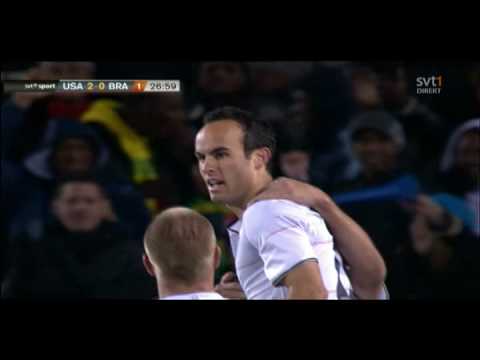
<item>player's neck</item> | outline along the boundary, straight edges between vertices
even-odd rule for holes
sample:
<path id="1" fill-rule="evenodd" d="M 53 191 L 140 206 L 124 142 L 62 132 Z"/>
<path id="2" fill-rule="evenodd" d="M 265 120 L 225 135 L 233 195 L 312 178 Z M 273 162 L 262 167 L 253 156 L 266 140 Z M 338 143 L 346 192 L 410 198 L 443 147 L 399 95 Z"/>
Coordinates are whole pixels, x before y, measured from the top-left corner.
<path id="1" fill-rule="evenodd" d="M 272 176 L 268 173 L 267 173 L 260 178 L 259 178 L 256 185 L 252 189 L 241 205 L 235 206 L 229 205 L 228 207 L 239 219 L 248 206 L 249 202 L 252 200 L 268 186 L 273 180 Z"/>
<path id="2" fill-rule="evenodd" d="M 159 298 L 163 298 L 169 296 L 193 293 L 214 292 L 213 280 L 209 280 L 199 281 L 192 285 L 186 285 L 178 282 L 178 280 L 165 280 L 161 282 L 157 282 L 157 285 Z"/>

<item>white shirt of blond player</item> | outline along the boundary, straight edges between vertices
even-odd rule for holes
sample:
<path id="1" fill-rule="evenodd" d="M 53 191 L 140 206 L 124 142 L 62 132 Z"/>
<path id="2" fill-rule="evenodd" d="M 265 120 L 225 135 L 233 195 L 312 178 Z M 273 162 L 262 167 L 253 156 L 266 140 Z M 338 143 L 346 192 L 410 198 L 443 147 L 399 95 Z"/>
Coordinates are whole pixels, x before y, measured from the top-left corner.
<path id="1" fill-rule="evenodd" d="M 280 284 L 285 275 L 296 266 L 306 261 L 314 261 L 318 263 L 324 284 L 328 292 L 328 299 L 353 299 L 353 293 L 351 283 L 344 268 L 341 256 L 334 248 L 333 238 L 320 214 L 306 207 L 287 200 L 264 200 L 252 204 L 244 213 L 241 219 L 228 228 L 231 246 L 235 261 L 236 273 L 247 299 L 287 299 L 288 289 Z"/>
<path id="2" fill-rule="evenodd" d="M 219 294 L 215 292 L 194 292 L 192 293 L 187 293 L 172 295 L 160 298 L 160 300 L 227 300 Z"/>

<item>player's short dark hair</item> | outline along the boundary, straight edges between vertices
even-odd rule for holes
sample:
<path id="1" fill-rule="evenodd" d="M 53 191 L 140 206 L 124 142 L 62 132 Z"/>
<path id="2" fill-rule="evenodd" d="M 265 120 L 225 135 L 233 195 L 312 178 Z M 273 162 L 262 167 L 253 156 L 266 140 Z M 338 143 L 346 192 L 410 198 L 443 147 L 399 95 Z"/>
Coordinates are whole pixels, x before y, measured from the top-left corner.
<path id="1" fill-rule="evenodd" d="M 247 156 L 249 156 L 253 150 L 265 147 L 269 149 L 272 155 L 272 156 L 267 164 L 267 168 L 271 173 L 272 169 L 272 160 L 275 154 L 276 146 L 276 138 L 274 129 L 269 122 L 258 119 L 253 113 L 234 107 L 226 106 L 211 111 L 205 114 L 203 121 L 204 125 L 214 122 L 224 120 L 232 120 L 238 123 L 244 131 L 244 151 Z"/>
<path id="2" fill-rule="evenodd" d="M 95 184 L 104 198 L 108 199 L 109 197 L 102 182 L 94 175 L 90 173 L 86 173 L 84 174 L 78 174 L 63 176 L 58 178 L 55 183 L 55 188 L 51 198 L 54 200 L 60 196 L 65 185 L 72 183 L 86 183 Z"/>

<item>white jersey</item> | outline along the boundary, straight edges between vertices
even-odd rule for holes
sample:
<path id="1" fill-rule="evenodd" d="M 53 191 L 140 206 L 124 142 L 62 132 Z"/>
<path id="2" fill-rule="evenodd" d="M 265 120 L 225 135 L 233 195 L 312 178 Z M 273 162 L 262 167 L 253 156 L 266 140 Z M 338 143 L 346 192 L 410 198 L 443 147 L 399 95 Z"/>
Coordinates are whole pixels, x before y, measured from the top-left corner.
<path id="1" fill-rule="evenodd" d="M 254 203 L 244 213 L 242 218 L 228 228 L 232 250 L 235 260 L 235 265 L 238 279 L 248 299 L 287 299 L 287 288 L 279 284 L 288 271 L 305 261 L 314 261 L 318 262 L 323 281 L 328 293 L 328 299 L 353 299 L 353 293 L 351 283 L 344 269 L 341 256 L 334 248 L 333 237 L 329 232 L 324 221 L 320 215 L 306 207 L 287 200 L 265 200 Z"/>
<path id="2" fill-rule="evenodd" d="M 224 300 L 226 299 L 219 294 L 215 292 L 195 292 L 193 293 L 189 293 L 173 295 L 167 296 L 159 299 L 162 300 Z"/>

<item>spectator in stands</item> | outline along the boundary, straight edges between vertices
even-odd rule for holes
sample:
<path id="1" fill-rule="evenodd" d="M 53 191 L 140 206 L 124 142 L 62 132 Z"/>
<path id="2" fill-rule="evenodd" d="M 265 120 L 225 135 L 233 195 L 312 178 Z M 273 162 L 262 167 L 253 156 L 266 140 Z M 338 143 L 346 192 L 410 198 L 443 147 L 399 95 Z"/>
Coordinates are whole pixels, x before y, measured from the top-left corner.
<path id="1" fill-rule="evenodd" d="M 290 62 L 284 61 L 264 62 L 253 62 L 249 63 L 251 68 L 253 84 L 256 95 L 265 94 L 273 95 L 286 89 L 290 88 L 306 78 L 313 71 L 313 63 L 309 62 Z"/>
<path id="2" fill-rule="evenodd" d="M 254 97 L 254 102 L 253 109 L 258 117 L 268 121 L 273 124 L 277 122 L 284 122 L 286 114 L 293 111 L 291 108 L 295 106 L 298 92 L 296 86 L 312 71 L 312 64 L 303 62 L 280 62 L 255 62 L 249 63 L 252 76 L 252 86 Z M 290 129 L 295 131 L 295 126 Z"/>
<path id="3" fill-rule="evenodd" d="M 237 62 L 202 62 L 193 70 L 196 74 L 196 82 L 193 90 L 192 99 L 188 116 L 189 121 L 194 129 L 197 130 L 202 126 L 203 115 L 214 108 L 227 105 L 253 110 L 251 72 L 247 63 Z"/>
<path id="4" fill-rule="evenodd" d="M 394 116 L 402 125 L 404 129 L 407 143 L 407 151 L 413 168 L 417 171 L 422 171 L 427 167 L 430 172 L 437 166 L 440 152 L 445 136 L 445 126 L 440 118 L 416 97 L 409 93 L 409 83 L 414 81 L 408 78 L 405 66 L 400 63 L 375 63 L 372 68 L 378 76 L 379 84 L 379 90 L 381 101 L 385 110 Z"/>
<path id="5" fill-rule="evenodd" d="M 182 202 L 189 197 L 191 191 L 190 176 L 190 164 L 193 157 L 193 133 L 186 123 L 185 112 L 182 95 L 175 93 L 169 94 L 141 94 L 125 96 L 121 101 L 109 99 L 96 100 L 82 117 L 82 121 L 93 127 L 110 149 L 114 160 L 128 175 L 131 180 L 141 188 L 148 207 L 153 214 L 162 209 Z"/>
<path id="6" fill-rule="evenodd" d="M 297 143 L 285 141 L 279 137 L 278 158 L 277 156 L 278 168 L 281 176 L 283 176 L 304 182 L 311 183 L 310 161 L 311 157 L 309 150 L 305 145 Z"/>
<path id="7" fill-rule="evenodd" d="M 480 236 L 480 212 L 479 214 L 480 195 L 480 118 L 469 120 L 455 130 L 451 136 L 448 142 L 444 152 L 441 164 L 441 172 L 436 179 L 440 189 L 447 192 L 461 197 L 467 201 L 476 214 L 476 220 L 475 233 Z"/>
<path id="8" fill-rule="evenodd" d="M 415 64 L 409 64 L 408 70 L 412 69 L 412 81 L 417 77 L 422 76 L 426 77 L 433 76 L 441 76 L 443 85 L 441 92 L 429 95 L 418 95 L 419 99 L 443 119 L 447 134 L 455 128 L 469 119 L 480 117 L 480 102 L 478 96 L 478 79 L 480 67 L 478 65 L 478 61 L 460 61 L 437 62 L 433 61 L 423 62 L 415 62 Z M 415 87 L 415 81 L 410 82 Z"/>
<path id="9" fill-rule="evenodd" d="M 379 89 L 379 82 L 378 75 L 374 72 L 372 68 L 364 64 L 355 63 L 350 65 L 349 72 L 351 82 L 353 99 L 357 112 L 370 111 L 379 109 L 382 105 L 382 101 Z"/>
<path id="10" fill-rule="evenodd" d="M 405 133 L 406 141 L 405 154 L 408 158 L 413 169 L 425 176 L 431 175 L 438 163 L 438 155 L 445 136 L 445 125 L 442 120 L 415 96 L 409 93 L 409 82 L 414 83 L 414 79 L 409 79 L 404 64 L 397 62 L 384 62 L 380 63 L 363 63 L 355 64 L 352 68 L 351 74 L 354 97 L 359 112 L 375 110 L 386 110 L 402 124 Z"/>
<path id="11" fill-rule="evenodd" d="M 347 129 L 348 137 L 351 149 L 360 164 L 360 173 L 351 180 L 326 186 L 326 190 L 333 193 L 335 201 L 341 199 L 338 195 L 352 194 L 347 201 L 340 203 L 341 208 L 345 211 L 367 231 L 385 260 L 388 268 L 392 256 L 400 244 L 406 239 L 409 217 L 398 201 L 409 192 L 400 190 L 395 194 L 396 186 L 390 192 L 390 184 L 407 176 L 416 184 L 418 180 L 414 175 L 409 173 L 402 160 L 402 151 L 405 146 L 405 138 L 402 127 L 398 121 L 387 113 L 379 111 L 364 112 L 352 120 Z M 369 198 L 369 194 L 377 195 Z M 412 191 L 416 191 L 416 185 Z"/>
<path id="12" fill-rule="evenodd" d="M 10 227 L 15 214 L 18 210 L 19 206 L 26 200 L 22 181 L 23 177 L 21 172 L 21 168 L 11 161 L 2 161 L 2 167 L 1 178 L 2 182 L 1 191 L 1 206 L 2 214 L 0 226 L 0 284 L 4 277 L 6 269 L 6 263 L 9 258 L 8 237 Z"/>
<path id="13" fill-rule="evenodd" d="M 462 199 L 448 194 L 444 193 L 431 196 L 422 195 L 418 197 L 413 206 L 413 220 L 410 225 L 410 233 L 409 242 L 404 244 L 396 256 L 394 263 L 389 272 L 391 299 L 480 299 L 480 283 L 477 278 L 480 273 L 480 244 L 471 231 L 473 227 L 474 215 Z"/>
<path id="14" fill-rule="evenodd" d="M 90 104 L 91 97 L 85 94 L 77 93 L 63 94 L 44 92 L 19 92 L 12 94 L 11 98 L 2 105 L 2 141 L 5 153 L 2 157 L 19 162 L 40 143 L 48 123 L 51 119 L 58 118 L 78 119 Z M 95 63 L 89 62 L 41 62 L 26 70 L 24 76 L 25 80 L 84 79 L 95 78 Z"/>
<path id="15" fill-rule="evenodd" d="M 406 141 L 402 126 L 396 119 L 386 112 L 380 111 L 371 111 L 365 112 L 353 118 L 347 127 L 346 132 L 348 145 L 354 153 L 356 158 L 361 164 L 361 174 L 351 181 L 347 187 L 351 187 L 353 183 L 360 181 L 362 183 L 359 187 L 376 185 L 392 178 L 392 175 L 404 172 L 406 165 L 402 157 L 402 152 L 406 146 Z M 344 186 L 340 183 L 339 187 Z"/>
<path id="16" fill-rule="evenodd" d="M 294 92 L 293 114 L 288 117 L 303 118 L 305 142 L 311 149 L 311 165 L 312 171 L 323 185 L 329 180 L 340 181 L 350 178 L 353 174 L 348 167 L 350 156 L 345 150 L 340 136 L 341 130 L 345 128 L 349 120 L 355 113 L 355 107 L 351 83 L 343 66 L 336 66 L 324 64 L 316 64 L 311 74 L 298 84 L 298 91 Z M 291 127 L 292 131 L 296 131 L 296 127 Z"/>
<path id="17" fill-rule="evenodd" d="M 4 297 L 15 298 L 82 299 L 88 298 L 131 299 L 147 299 L 155 297 L 155 285 L 144 272 L 141 259 L 141 248 L 134 246 L 120 223 L 113 221 L 110 203 L 106 193 L 95 179 L 83 177 L 65 179 L 58 185 L 51 205 L 53 220 L 47 226 L 41 239 L 33 239 L 27 234 L 22 234 L 12 242 L 11 260 L 8 273 L 2 286 Z"/>
<path id="18" fill-rule="evenodd" d="M 25 159 L 22 167 L 15 176 L 15 183 L 13 179 L 8 186 L 8 192 L 17 194 L 14 200 L 14 204 L 19 204 L 18 208 L 12 214 L 12 223 L 10 229 L 12 235 L 25 231 L 29 231 L 31 236 L 42 236 L 42 229 L 48 218 L 48 211 L 56 180 L 61 177 L 79 174 L 95 173 L 104 186 L 112 200 L 114 210 L 118 217 L 127 228 L 140 247 L 144 229 L 149 220 L 149 215 L 145 207 L 142 195 L 125 176 L 111 166 L 108 152 L 92 129 L 85 125 L 68 119 L 55 119 L 49 123 L 44 140 L 44 145 Z"/>

